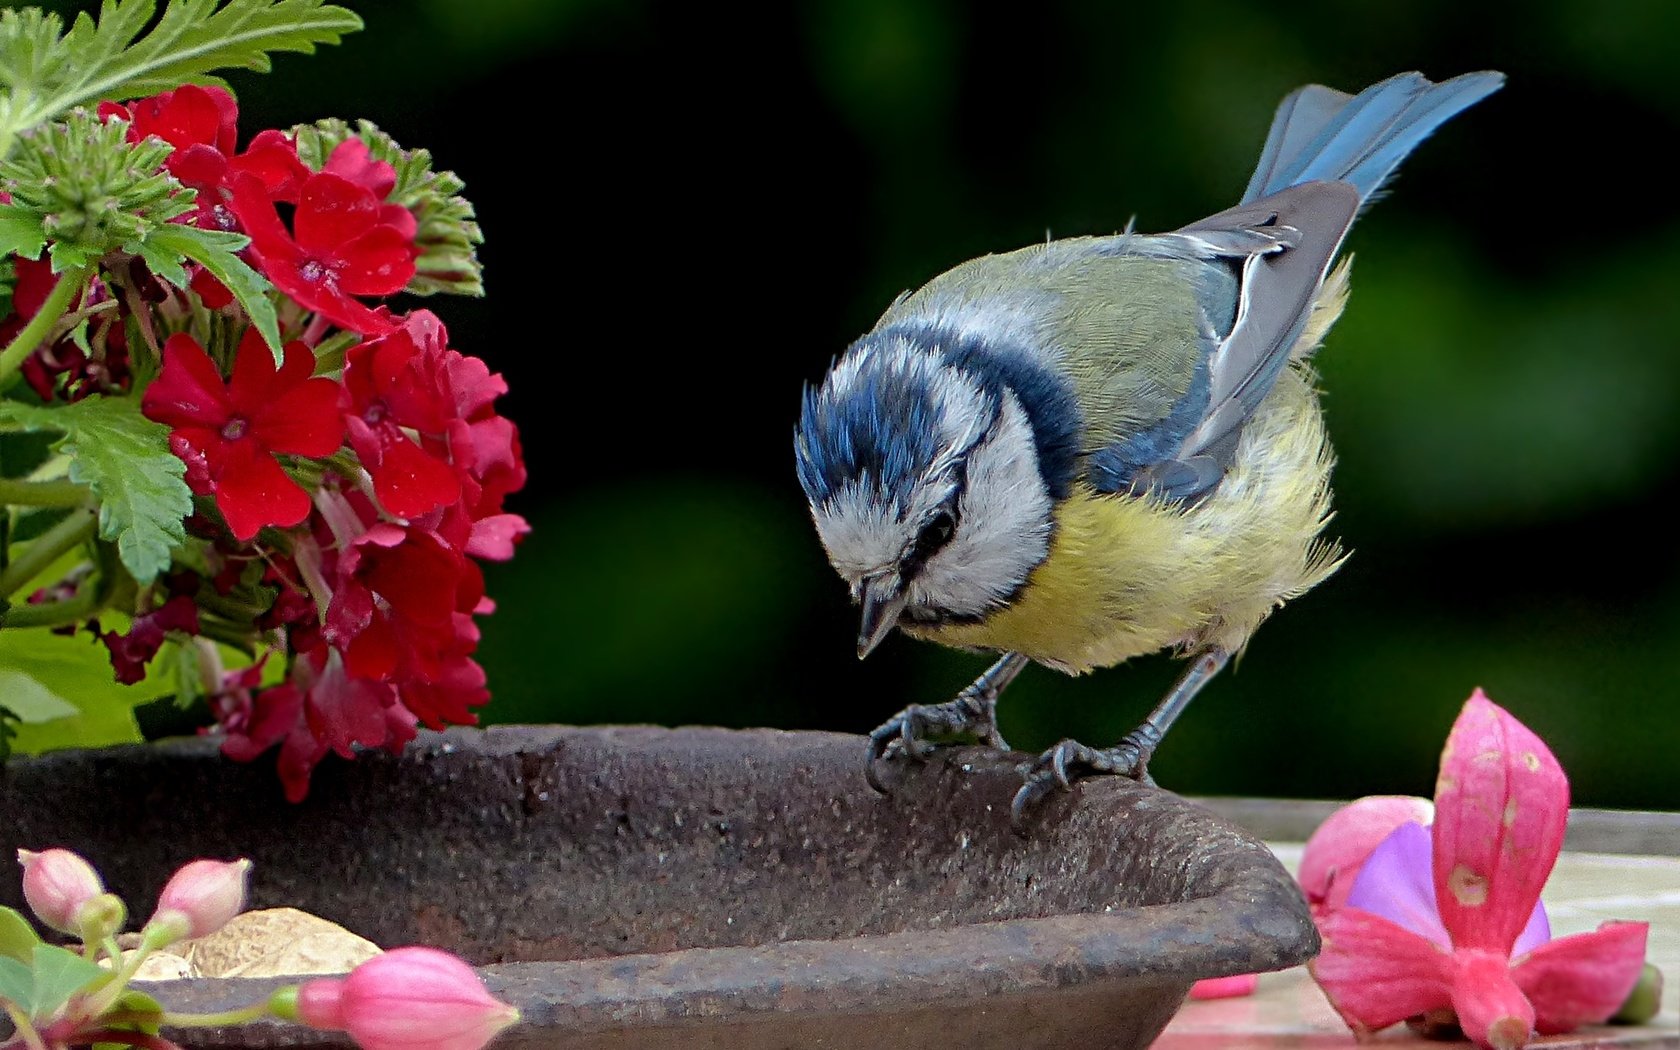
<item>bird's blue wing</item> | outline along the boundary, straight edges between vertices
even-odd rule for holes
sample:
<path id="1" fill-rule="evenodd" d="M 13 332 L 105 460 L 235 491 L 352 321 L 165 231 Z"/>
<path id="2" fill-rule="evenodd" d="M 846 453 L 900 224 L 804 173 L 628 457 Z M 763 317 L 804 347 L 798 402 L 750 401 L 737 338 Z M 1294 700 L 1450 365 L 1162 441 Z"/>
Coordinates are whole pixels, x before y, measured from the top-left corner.
<path id="1" fill-rule="evenodd" d="M 1358 210 L 1361 195 L 1350 184 L 1314 181 L 1227 211 L 1165 236 L 1137 239 L 1132 250 L 1195 261 L 1210 278 L 1200 282 L 1204 301 L 1221 286 L 1212 276 L 1223 270 L 1234 293 L 1234 304 L 1214 303 L 1204 310 L 1203 352 L 1185 396 L 1161 420 L 1089 455 L 1085 476 L 1100 491 L 1148 491 L 1168 500 L 1195 501 L 1216 486 L 1234 455 L 1242 426 L 1270 392 L 1306 325 L 1326 272 Z"/>

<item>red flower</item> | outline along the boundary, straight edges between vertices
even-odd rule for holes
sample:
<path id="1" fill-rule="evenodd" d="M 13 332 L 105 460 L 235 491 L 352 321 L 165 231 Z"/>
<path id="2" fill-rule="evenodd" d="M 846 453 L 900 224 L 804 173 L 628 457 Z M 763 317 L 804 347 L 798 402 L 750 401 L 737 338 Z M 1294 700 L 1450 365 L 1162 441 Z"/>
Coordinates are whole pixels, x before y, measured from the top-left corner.
<path id="1" fill-rule="evenodd" d="M 221 751 L 234 761 L 251 761 L 277 743 L 282 744 L 277 768 L 288 800 L 298 802 L 307 796 L 312 769 L 331 751 L 350 759 L 356 746 L 383 747 L 398 753 L 415 735 L 415 717 L 400 703 L 395 689 L 388 684 L 349 675 L 338 652 L 323 647 L 299 656 L 292 669 L 292 679 L 254 695 L 237 696 L 238 706 L 225 706 L 218 711 L 225 734 Z"/>
<path id="2" fill-rule="evenodd" d="M 374 525 L 340 552 L 337 581 L 325 621 L 325 638 L 345 653 L 346 665 L 352 674 L 373 679 L 436 681 L 444 679 L 478 642 L 470 617 L 483 597 L 483 577 L 474 562 L 429 531 L 381 523 Z M 437 726 L 442 720 L 414 711 L 431 725 Z"/>
<path id="3" fill-rule="evenodd" d="M 415 274 L 413 231 L 393 222 L 375 193 L 337 174 L 324 172 L 311 175 L 303 184 L 290 232 L 280 219 L 271 196 L 260 179 L 249 173 L 234 174 L 231 207 L 252 241 L 250 249 L 263 272 L 283 293 L 341 326 L 366 335 L 387 331 L 393 326 L 353 296 L 383 296 L 399 292 Z"/>
<path id="4" fill-rule="evenodd" d="M 456 410 L 443 374 L 433 361 L 442 342 L 426 339 L 435 317 L 421 310 L 405 319 L 401 327 L 351 348 L 346 359 L 344 385 L 348 408 L 344 419 L 352 446 L 373 480 L 375 493 L 386 512 L 405 519 L 417 517 L 460 498 L 460 487 L 444 437 Z M 425 447 L 411 439 L 405 430 L 416 431 Z"/>
<path id="5" fill-rule="evenodd" d="M 121 635 L 114 631 L 99 633 L 98 638 L 108 648 L 116 682 L 133 685 L 145 679 L 145 666 L 158 652 L 170 631 L 177 631 L 196 636 L 200 630 L 198 611 L 193 596 L 178 593 L 151 612 L 135 617 L 127 634 Z"/>
<path id="6" fill-rule="evenodd" d="M 184 184 L 196 188 L 220 183 L 236 141 L 237 105 L 231 93 L 216 86 L 202 87 L 190 84 L 124 105 L 108 102 L 99 103 L 98 114 L 102 119 L 120 118 L 130 122 L 129 140 L 137 142 L 153 135 L 175 147 L 163 166 Z"/>
<path id="7" fill-rule="evenodd" d="M 1435 799 L 1436 821 L 1428 831 L 1431 875 L 1420 891 L 1410 891 L 1404 859 L 1422 828 L 1405 823 L 1366 859 L 1344 906 L 1319 919 L 1325 948 L 1309 968 L 1336 1010 L 1358 1035 L 1419 1015 L 1450 1008 L 1466 1035 L 1480 1046 L 1508 1050 L 1525 1045 L 1534 1030 L 1548 1035 L 1606 1019 L 1624 1002 L 1642 971 L 1647 931 L 1645 923 L 1609 922 L 1588 933 L 1550 940 L 1535 907 L 1561 848 L 1568 815 L 1569 783 L 1544 742 L 1477 691 L 1465 705 L 1443 751 Z"/>
<path id="8" fill-rule="evenodd" d="M 259 179 L 272 199 L 295 202 L 302 183 L 310 171 L 297 156 L 295 143 L 281 132 L 270 130 L 259 133 L 243 153 L 235 156 L 237 105 L 231 94 L 221 87 L 186 86 L 124 105 L 102 102 L 97 110 L 103 119 L 120 118 L 130 122 L 128 140 L 136 142 L 153 135 L 175 147 L 163 166 L 184 185 L 197 191 L 191 223 L 202 228 L 236 232 L 240 227 L 227 207 L 230 176 L 246 171 Z M 226 294 L 213 279 L 195 274 L 195 291 L 205 286 L 217 300 Z M 222 303 L 207 302 L 213 309 Z"/>
<path id="9" fill-rule="evenodd" d="M 189 465 L 189 482 L 212 494 L 235 538 L 248 542 L 264 525 L 289 526 L 301 522 L 309 514 L 310 496 L 279 467 L 275 453 L 322 457 L 338 449 L 343 441 L 343 425 L 337 409 L 338 388 L 331 380 L 310 378 L 316 361 L 308 348 L 297 341 L 285 347 L 283 366 L 277 371 L 269 350 L 253 328 L 242 339 L 231 381 L 226 384 L 204 350 L 186 334 L 173 335 L 165 345 L 163 371 L 144 392 L 141 409 L 148 418 L 173 426 L 172 447 Z"/>

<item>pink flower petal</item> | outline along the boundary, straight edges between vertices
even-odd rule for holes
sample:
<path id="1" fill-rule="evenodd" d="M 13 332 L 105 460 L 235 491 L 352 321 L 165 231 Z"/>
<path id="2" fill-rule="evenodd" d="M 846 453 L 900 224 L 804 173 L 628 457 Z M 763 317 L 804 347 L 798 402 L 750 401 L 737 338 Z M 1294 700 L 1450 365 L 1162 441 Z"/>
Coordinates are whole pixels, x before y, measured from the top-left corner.
<path id="1" fill-rule="evenodd" d="M 1437 813 L 1434 827 L 1434 878 L 1440 915 L 1456 946 L 1507 954 L 1528 922 L 1561 848 L 1567 818 L 1569 794 L 1567 780 L 1547 746 L 1523 725 L 1477 690 L 1465 705 L 1450 734 L 1442 758 L 1435 798 Z"/>
<path id="2" fill-rule="evenodd" d="M 1511 977 L 1508 958 L 1505 953 L 1476 949 L 1462 949 L 1454 953 L 1452 964 L 1452 1005 L 1460 1026 L 1468 1038 L 1479 1046 L 1502 1050 L 1516 1050 L 1526 1044 L 1534 1028 L 1535 1010 Z"/>
<path id="3" fill-rule="evenodd" d="M 1639 978 L 1646 955 L 1647 923 L 1607 922 L 1594 931 L 1561 938 L 1540 946 L 1512 967 L 1512 978 L 1534 1005 L 1537 1029 L 1544 1034 L 1569 1031 L 1580 1025 L 1603 1022 L 1621 1006 Z"/>
<path id="4" fill-rule="evenodd" d="M 1345 904 L 1360 868 L 1378 845 L 1397 827 L 1406 823 L 1429 824 L 1433 819 L 1433 805 L 1429 800 L 1411 796 L 1367 796 L 1340 808 L 1321 824 L 1307 841 L 1300 864 L 1298 880 L 1315 914 L 1339 908 Z"/>
<path id="5" fill-rule="evenodd" d="M 1359 869 L 1343 904 L 1380 915 L 1426 937 L 1444 949 L 1453 947 L 1451 940 L 1440 918 L 1432 874 L 1432 831 L 1413 823 L 1400 826 L 1374 850 Z M 1550 939 L 1549 923 L 1543 906 L 1538 901 L 1511 954 L 1526 952 Z"/>
<path id="6" fill-rule="evenodd" d="M 1194 983 L 1189 992 L 1189 998 L 1193 1000 L 1210 1000 L 1250 996 L 1257 992 L 1259 978 L 1257 974 L 1241 974 L 1224 977 L 1204 979 Z"/>
<path id="7" fill-rule="evenodd" d="M 1340 1016 L 1357 1033 L 1373 1032 L 1418 1014 L 1451 1004 L 1451 957 L 1425 938 L 1379 916 L 1349 906 L 1320 920 L 1319 928 L 1325 944 L 1319 956 L 1307 965 L 1310 972 Z"/>
<path id="8" fill-rule="evenodd" d="M 1443 950 L 1451 950 L 1452 943 L 1437 908 L 1432 877 L 1432 837 L 1429 829 L 1417 823 L 1407 823 L 1398 827 L 1371 851 L 1346 895 L 1345 906 L 1359 909 L 1384 918 L 1426 938 Z"/>

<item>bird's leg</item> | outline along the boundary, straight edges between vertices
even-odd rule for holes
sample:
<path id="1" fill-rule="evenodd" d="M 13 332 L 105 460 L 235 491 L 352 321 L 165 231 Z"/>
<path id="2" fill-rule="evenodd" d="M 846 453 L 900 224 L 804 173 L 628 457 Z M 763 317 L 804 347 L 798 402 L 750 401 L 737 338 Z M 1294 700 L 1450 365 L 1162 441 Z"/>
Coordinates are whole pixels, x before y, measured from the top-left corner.
<path id="1" fill-rule="evenodd" d="M 928 735 L 947 736 L 973 734 L 980 742 L 1002 750 L 1009 750 L 997 727 L 995 711 L 999 695 L 1030 661 L 1020 653 L 1007 653 L 950 701 L 935 705 L 910 705 L 872 732 L 869 737 L 866 771 L 868 783 L 879 792 L 888 793 L 877 772 L 876 763 L 897 753 L 917 759 L 925 758 L 935 747 L 925 739 Z"/>
<path id="2" fill-rule="evenodd" d="M 1171 726 L 1200 690 L 1228 661 L 1230 652 L 1215 648 L 1197 655 L 1147 719 L 1112 748 L 1095 749 L 1066 738 L 1044 753 L 1032 766 L 1012 803 L 1012 820 L 1018 831 L 1022 827 L 1026 812 L 1055 789 L 1068 790 L 1074 777 L 1096 773 L 1117 774 L 1152 784 L 1147 772 L 1148 762 Z"/>

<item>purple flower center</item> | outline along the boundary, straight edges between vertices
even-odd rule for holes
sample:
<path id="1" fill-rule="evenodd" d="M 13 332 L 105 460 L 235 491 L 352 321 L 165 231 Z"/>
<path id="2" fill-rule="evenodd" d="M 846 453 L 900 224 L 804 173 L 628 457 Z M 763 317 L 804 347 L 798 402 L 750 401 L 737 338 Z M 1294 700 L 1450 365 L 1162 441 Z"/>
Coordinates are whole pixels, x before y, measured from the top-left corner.
<path id="1" fill-rule="evenodd" d="M 249 422 L 242 417 L 234 416 L 229 419 L 221 429 L 220 434 L 226 441 L 237 441 L 246 436 L 250 428 Z"/>

